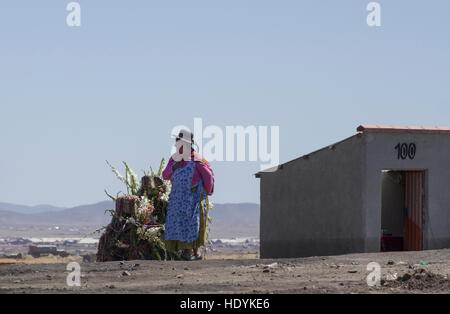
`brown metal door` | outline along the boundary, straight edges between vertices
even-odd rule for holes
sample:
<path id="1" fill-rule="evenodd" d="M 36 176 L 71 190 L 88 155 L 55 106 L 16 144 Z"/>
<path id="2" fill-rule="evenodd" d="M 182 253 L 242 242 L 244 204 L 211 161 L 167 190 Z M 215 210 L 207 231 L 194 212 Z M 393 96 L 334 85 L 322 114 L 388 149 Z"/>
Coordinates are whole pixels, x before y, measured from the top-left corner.
<path id="1" fill-rule="evenodd" d="M 405 210 L 404 233 L 404 251 L 410 251 L 423 250 L 423 212 L 424 194 L 423 190 L 424 175 L 424 171 L 405 171 Z"/>

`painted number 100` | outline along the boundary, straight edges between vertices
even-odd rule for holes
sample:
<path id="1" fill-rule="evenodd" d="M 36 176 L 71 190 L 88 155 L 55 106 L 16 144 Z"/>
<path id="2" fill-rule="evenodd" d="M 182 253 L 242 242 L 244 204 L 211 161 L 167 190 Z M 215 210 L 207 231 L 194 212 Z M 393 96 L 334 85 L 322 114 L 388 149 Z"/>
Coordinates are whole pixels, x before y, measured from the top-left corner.
<path id="1" fill-rule="evenodd" d="M 416 145 L 413 143 L 408 144 L 406 143 L 398 143 L 395 147 L 395 148 L 397 151 L 397 157 L 398 159 L 402 159 L 404 160 L 409 157 L 410 160 L 414 159 L 416 152 Z"/>

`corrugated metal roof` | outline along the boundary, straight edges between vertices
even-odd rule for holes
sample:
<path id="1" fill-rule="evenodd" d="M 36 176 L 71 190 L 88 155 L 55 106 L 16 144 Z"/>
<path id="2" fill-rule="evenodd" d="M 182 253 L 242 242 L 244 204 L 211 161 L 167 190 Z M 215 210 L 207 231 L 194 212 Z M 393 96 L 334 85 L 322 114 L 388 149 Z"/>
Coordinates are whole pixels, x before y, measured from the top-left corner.
<path id="1" fill-rule="evenodd" d="M 360 125 L 357 129 L 358 132 L 379 132 L 402 133 L 450 133 L 450 127 L 398 127 L 394 126 L 374 125 Z"/>

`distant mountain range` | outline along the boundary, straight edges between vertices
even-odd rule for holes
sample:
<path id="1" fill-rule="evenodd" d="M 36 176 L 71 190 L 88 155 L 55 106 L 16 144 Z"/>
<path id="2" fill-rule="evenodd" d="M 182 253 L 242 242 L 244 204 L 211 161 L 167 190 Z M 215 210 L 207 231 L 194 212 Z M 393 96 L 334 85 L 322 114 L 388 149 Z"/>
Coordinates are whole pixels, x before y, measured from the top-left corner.
<path id="1" fill-rule="evenodd" d="M 114 203 L 111 201 L 104 201 L 94 204 L 86 205 L 69 208 L 62 208 L 49 205 L 27 206 L 5 203 L 0 203 L 0 224 L 4 226 L 34 225 L 49 226 L 96 226 L 100 227 L 108 224 L 111 218 L 110 214 L 105 210 L 114 208 Z M 259 236 L 259 205 L 252 203 L 227 203 L 225 204 L 214 204 L 214 209 L 209 212 L 213 222 L 211 226 L 211 235 L 215 237 L 246 236 Z"/>
<path id="2" fill-rule="evenodd" d="M 74 207 L 72 208 L 60 208 L 49 205 L 47 209 L 44 205 L 33 207 L 9 204 L 5 207 L 2 207 L 3 203 L 0 203 L 0 223 L 10 225 L 26 225 L 30 224 L 35 225 L 74 225 L 78 226 L 89 225 L 104 225 L 108 223 L 110 219 L 109 214 L 104 211 L 115 207 L 112 201 L 105 201 L 94 204 Z"/>
<path id="3" fill-rule="evenodd" d="M 57 211 L 65 209 L 64 207 L 57 207 L 50 205 L 45 205 L 29 206 L 6 203 L 4 203 L 0 202 L 0 210 L 13 212 L 25 214 L 41 213 L 44 212 Z"/>

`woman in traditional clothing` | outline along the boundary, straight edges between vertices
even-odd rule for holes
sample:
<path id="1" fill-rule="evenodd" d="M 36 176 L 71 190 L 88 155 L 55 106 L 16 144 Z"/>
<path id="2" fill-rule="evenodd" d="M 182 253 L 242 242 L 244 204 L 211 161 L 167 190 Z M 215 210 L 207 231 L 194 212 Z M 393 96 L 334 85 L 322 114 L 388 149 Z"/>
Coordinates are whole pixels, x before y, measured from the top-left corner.
<path id="1" fill-rule="evenodd" d="M 202 259 L 202 255 L 198 253 L 198 248 L 205 245 L 206 238 L 207 212 L 207 196 L 212 195 L 214 187 L 214 175 L 212 169 L 207 161 L 202 158 L 193 148 L 194 143 L 193 134 L 183 128 L 176 137 L 176 153 L 172 155 L 163 173 L 164 180 L 171 180 L 172 185 L 167 212 L 165 226 L 165 236 L 166 246 L 168 251 L 174 251 L 183 250 L 183 258 L 189 260 Z"/>

